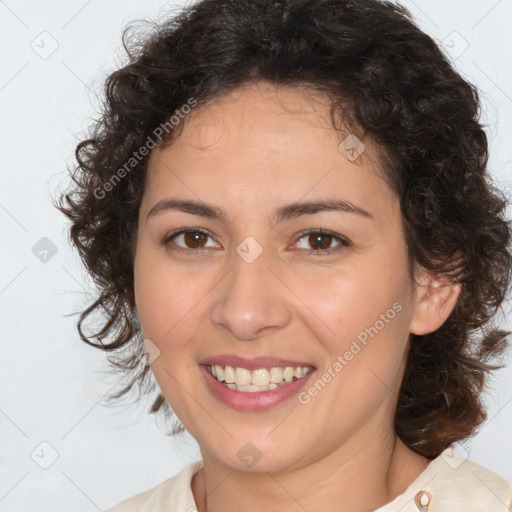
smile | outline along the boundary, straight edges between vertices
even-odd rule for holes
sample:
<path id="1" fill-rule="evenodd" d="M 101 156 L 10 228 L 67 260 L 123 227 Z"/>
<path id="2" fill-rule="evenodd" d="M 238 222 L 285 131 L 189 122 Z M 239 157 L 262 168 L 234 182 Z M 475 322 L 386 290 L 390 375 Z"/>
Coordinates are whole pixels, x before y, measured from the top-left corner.
<path id="1" fill-rule="evenodd" d="M 250 370 L 246 368 L 215 364 L 216 365 L 207 365 L 208 370 L 215 379 L 226 387 L 233 390 L 244 392 L 258 392 L 271 391 L 302 378 L 312 371 L 314 367 L 308 366 L 303 367 L 299 366 L 294 367 L 290 366 L 282 367 L 276 366 L 269 368 L 261 368 Z"/>
<path id="2" fill-rule="evenodd" d="M 317 371 L 314 366 L 273 366 L 277 364 L 285 364 L 274 359 L 271 364 L 266 368 L 256 364 L 256 360 L 245 360 L 247 366 L 253 366 L 253 370 L 242 366 L 234 366 L 212 361 L 198 365 L 204 377 L 207 388 L 218 401 L 229 407 L 239 411 L 256 412 L 263 411 L 289 402 L 292 398 L 297 396 L 307 383 Z M 238 358 L 232 358 L 232 363 Z M 237 364 L 243 363 L 240 359 Z M 265 358 L 268 362 L 271 358 Z"/>

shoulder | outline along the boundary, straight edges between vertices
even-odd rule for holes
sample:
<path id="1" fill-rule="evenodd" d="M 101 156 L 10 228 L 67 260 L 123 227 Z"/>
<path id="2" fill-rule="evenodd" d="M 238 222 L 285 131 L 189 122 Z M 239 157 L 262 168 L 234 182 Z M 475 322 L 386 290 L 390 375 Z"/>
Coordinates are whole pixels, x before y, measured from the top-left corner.
<path id="1" fill-rule="evenodd" d="M 446 450 L 435 460 L 430 472 L 433 476 L 432 487 L 433 495 L 438 494 L 439 508 L 434 507 L 434 500 L 432 507 L 432 512 L 444 510 L 463 510 L 468 512 L 484 510 L 490 512 L 512 512 L 512 486 L 503 478 L 486 468 L 474 462 L 458 455 L 451 446 Z"/>
<path id="2" fill-rule="evenodd" d="M 422 474 L 409 486 L 405 492 L 383 507 L 379 508 L 377 512 L 500 512 L 512 512 L 512 486 L 504 479 L 495 473 L 460 455 L 451 446 L 445 450 L 429 464 Z"/>
<path id="3" fill-rule="evenodd" d="M 170 505 L 173 506 L 172 510 L 178 510 L 186 512 L 196 510 L 191 488 L 191 483 L 193 475 L 202 467 L 202 461 L 198 460 L 188 464 L 179 473 L 157 485 L 153 488 L 127 499 L 108 509 L 104 512 L 157 512 L 170 510 Z"/>

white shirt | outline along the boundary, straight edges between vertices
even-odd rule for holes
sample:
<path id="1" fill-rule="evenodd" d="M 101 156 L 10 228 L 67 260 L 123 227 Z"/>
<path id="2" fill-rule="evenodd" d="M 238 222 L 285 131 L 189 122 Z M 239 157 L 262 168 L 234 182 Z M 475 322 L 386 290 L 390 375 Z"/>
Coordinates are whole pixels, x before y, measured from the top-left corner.
<path id="1" fill-rule="evenodd" d="M 464 459 L 450 447 L 429 463 L 427 467 L 410 485 L 405 492 L 373 512 L 512 512 L 512 486 L 495 473 L 469 460 Z M 202 468 L 202 459 L 187 465 L 177 474 L 151 489 L 126 500 L 107 510 L 106 512 L 197 512 L 191 488 L 192 477 Z"/>

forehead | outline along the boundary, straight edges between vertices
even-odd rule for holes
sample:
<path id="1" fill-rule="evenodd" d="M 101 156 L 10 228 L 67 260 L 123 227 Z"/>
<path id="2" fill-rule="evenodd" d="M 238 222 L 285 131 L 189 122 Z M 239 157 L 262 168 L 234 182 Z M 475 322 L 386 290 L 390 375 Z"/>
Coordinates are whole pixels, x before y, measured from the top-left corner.
<path id="1" fill-rule="evenodd" d="M 380 195 L 389 196 L 391 192 L 382 177 L 376 147 L 370 140 L 361 141 L 347 130 L 341 136 L 332 126 L 329 102 L 321 94 L 302 88 L 277 86 L 262 82 L 243 87 L 192 111 L 185 120 L 182 132 L 166 147 L 153 150 L 149 162 L 145 194 L 156 197 L 168 190 L 189 196 L 193 194 L 204 200 L 208 198 L 248 202 L 289 199 L 297 200 L 303 197 L 340 193 L 348 200 L 368 202 Z M 349 153 L 351 140 L 356 146 L 354 151 L 362 151 L 361 156 L 354 160 L 354 152 Z"/>

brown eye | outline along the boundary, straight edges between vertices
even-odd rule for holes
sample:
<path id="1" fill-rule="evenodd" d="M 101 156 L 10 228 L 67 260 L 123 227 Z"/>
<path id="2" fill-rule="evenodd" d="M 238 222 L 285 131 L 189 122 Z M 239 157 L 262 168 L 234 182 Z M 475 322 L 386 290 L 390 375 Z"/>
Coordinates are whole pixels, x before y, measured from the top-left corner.
<path id="1" fill-rule="evenodd" d="M 333 236 L 322 234 L 309 234 L 308 241 L 313 250 L 325 250 L 330 248 L 332 241 Z"/>
<path id="2" fill-rule="evenodd" d="M 198 248 L 203 247 L 207 240 L 207 235 L 201 232 L 195 231 L 190 231 L 185 233 L 183 238 L 185 243 L 187 247 L 192 248 Z"/>
<path id="3" fill-rule="evenodd" d="M 212 241 L 209 234 L 200 230 L 194 229 L 190 229 L 188 230 L 183 230 L 168 236 L 162 241 L 163 244 L 174 250 L 197 250 L 215 247 L 215 248 L 220 247 Z"/>
<path id="4" fill-rule="evenodd" d="M 333 250 L 341 249 L 350 245 L 346 240 L 339 236 L 332 233 L 319 230 L 314 230 L 305 233 L 300 237 L 297 243 L 300 249 L 308 250 L 311 252 L 323 252 L 327 253 Z M 306 242 L 300 242 L 304 240 Z"/>

